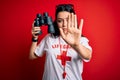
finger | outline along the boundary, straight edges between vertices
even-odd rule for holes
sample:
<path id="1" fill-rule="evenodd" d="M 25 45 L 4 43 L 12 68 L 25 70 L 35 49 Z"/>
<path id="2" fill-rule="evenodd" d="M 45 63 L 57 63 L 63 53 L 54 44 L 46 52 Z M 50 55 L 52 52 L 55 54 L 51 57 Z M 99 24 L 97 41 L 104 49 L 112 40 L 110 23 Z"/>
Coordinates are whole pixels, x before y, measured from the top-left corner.
<path id="1" fill-rule="evenodd" d="M 32 33 L 32 35 L 34 38 L 38 38 L 39 35 L 35 35 L 39 33 Z"/>
<path id="2" fill-rule="evenodd" d="M 32 27 L 35 29 L 40 29 L 40 27 L 36 26 Z"/>
<path id="3" fill-rule="evenodd" d="M 31 30 L 36 31 L 42 30 L 38 27 L 35 27 Z"/>
<path id="4" fill-rule="evenodd" d="M 36 31 L 32 31 L 35 32 L 40 32 L 40 30 L 34 30 Z"/>
<path id="5" fill-rule="evenodd" d="M 74 27 L 74 15 L 75 14 L 71 13 L 71 27 Z"/>
<path id="6" fill-rule="evenodd" d="M 40 32 L 38 31 L 34 32 L 31 33 L 36 34 Z"/>
<path id="7" fill-rule="evenodd" d="M 80 24 L 79 29 L 81 32 L 82 33 L 83 24 L 83 20 L 82 18 Z"/>
<path id="8" fill-rule="evenodd" d="M 69 27 L 67 27 L 69 30 L 70 26 L 70 13 L 68 16 L 68 21 L 67 26 Z"/>
<path id="9" fill-rule="evenodd" d="M 59 28 L 61 36 L 64 38 L 65 38 L 65 33 L 64 33 L 62 28 Z"/>
<path id="10" fill-rule="evenodd" d="M 78 16 L 74 15 L 74 26 L 77 30 L 77 17 Z"/>

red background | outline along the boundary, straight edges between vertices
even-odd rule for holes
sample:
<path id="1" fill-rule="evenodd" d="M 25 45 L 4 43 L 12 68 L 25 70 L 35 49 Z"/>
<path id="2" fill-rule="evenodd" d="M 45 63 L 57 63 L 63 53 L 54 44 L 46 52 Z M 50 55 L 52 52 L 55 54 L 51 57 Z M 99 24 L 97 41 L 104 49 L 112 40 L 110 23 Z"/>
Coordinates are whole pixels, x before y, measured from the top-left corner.
<path id="1" fill-rule="evenodd" d="M 96 1 L 90 0 L 61 0 L 57 1 L 53 0 L 4 0 L 0 0 L 0 80 L 41 80 L 43 72 L 45 56 L 32 61 L 28 59 L 29 51 L 31 43 L 31 25 L 37 13 L 42 13 L 47 11 L 52 18 L 54 19 L 55 5 L 61 3 L 73 3 L 75 6 L 76 11 L 78 18 L 79 21 L 82 17 L 84 20 L 83 34 L 90 40 L 90 45 L 91 45 L 93 49 L 93 53 L 91 61 L 88 63 L 84 63 L 84 67 L 83 78 L 85 80 L 120 80 L 120 73 L 119 75 L 120 69 L 120 61 L 119 63 L 120 55 L 120 45 L 119 41 L 120 41 L 119 37 L 120 33 L 120 19 L 120 11 L 119 13 L 120 8 L 119 4 L 120 4 L 119 0 L 94 0 Z M 40 39 L 44 37 L 47 33 L 47 27 L 42 27 L 43 33 L 44 34 L 40 36 Z"/>

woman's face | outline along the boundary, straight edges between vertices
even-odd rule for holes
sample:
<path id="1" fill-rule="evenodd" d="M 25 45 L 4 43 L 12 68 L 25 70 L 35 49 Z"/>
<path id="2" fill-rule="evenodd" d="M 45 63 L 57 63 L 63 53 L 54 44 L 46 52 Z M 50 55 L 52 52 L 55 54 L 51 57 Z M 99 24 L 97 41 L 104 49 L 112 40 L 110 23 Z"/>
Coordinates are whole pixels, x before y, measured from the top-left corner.
<path id="1" fill-rule="evenodd" d="M 68 18 L 70 14 L 70 12 L 64 11 L 60 12 L 59 12 L 57 16 L 57 24 L 60 29 L 61 27 L 66 34 L 67 32 L 67 28 L 68 22 Z"/>

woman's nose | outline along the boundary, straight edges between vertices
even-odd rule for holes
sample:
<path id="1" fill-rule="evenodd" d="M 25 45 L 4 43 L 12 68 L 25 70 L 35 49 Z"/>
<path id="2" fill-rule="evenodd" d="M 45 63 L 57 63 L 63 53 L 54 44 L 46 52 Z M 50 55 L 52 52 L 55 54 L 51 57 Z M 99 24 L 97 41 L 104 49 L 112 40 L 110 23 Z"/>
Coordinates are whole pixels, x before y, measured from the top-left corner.
<path id="1" fill-rule="evenodd" d="M 63 27 L 67 27 L 67 21 L 65 19 L 63 22 Z"/>

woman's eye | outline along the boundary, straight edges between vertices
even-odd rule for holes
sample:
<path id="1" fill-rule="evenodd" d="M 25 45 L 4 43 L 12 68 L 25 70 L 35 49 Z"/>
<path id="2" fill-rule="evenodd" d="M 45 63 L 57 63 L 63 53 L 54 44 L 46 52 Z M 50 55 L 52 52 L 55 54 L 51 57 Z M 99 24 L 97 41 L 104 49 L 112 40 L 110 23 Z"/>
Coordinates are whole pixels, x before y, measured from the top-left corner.
<path id="1" fill-rule="evenodd" d="M 61 20 L 57 20 L 58 23 L 59 21 L 59 23 L 63 21 Z"/>

